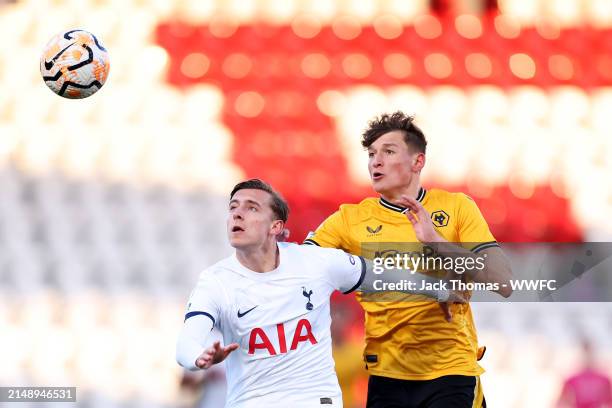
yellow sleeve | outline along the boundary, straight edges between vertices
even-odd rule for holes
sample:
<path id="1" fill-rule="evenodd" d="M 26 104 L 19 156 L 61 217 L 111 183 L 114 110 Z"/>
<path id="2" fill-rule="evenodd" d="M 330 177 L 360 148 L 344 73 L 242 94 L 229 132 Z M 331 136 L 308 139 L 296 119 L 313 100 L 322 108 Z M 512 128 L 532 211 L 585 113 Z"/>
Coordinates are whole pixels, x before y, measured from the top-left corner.
<path id="1" fill-rule="evenodd" d="M 458 219 L 457 229 L 458 228 L 459 242 L 466 244 L 464 246 L 474 252 L 478 252 L 484 249 L 496 246 L 498 245 L 493 235 L 490 231 L 487 223 L 475 202 L 468 196 L 464 194 L 459 194 L 458 207 L 457 211 Z"/>
<path id="2" fill-rule="evenodd" d="M 345 239 L 345 235 L 348 231 L 343 215 L 340 210 L 338 210 L 321 223 L 317 229 L 313 232 L 310 232 L 304 241 L 304 244 L 314 244 L 322 247 L 344 249 L 345 251 L 347 247 Z"/>

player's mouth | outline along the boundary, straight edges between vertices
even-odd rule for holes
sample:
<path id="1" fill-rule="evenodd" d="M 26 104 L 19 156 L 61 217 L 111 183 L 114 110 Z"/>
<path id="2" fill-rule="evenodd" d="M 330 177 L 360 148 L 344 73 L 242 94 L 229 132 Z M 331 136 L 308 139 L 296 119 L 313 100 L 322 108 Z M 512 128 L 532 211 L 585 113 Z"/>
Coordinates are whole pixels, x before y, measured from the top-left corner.
<path id="1" fill-rule="evenodd" d="M 385 175 L 379 172 L 375 172 L 373 173 L 372 174 L 372 179 L 373 181 L 377 181 L 383 178 L 384 176 Z"/>
<path id="2" fill-rule="evenodd" d="M 233 228 L 232 226 L 231 232 L 234 233 L 244 232 L 245 231 L 244 228 L 243 228 L 239 226 L 234 226 Z"/>

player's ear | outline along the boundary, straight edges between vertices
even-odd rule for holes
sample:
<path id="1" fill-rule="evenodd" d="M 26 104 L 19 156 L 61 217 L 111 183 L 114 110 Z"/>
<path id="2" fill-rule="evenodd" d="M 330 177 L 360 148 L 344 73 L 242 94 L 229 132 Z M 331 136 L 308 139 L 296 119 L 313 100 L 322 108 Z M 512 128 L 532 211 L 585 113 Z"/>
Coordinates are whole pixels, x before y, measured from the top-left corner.
<path id="1" fill-rule="evenodd" d="M 416 173 L 420 173 L 424 166 L 426 161 L 425 154 L 421 152 L 418 152 L 413 155 L 412 164 L 412 171 Z"/>
<path id="2" fill-rule="evenodd" d="M 274 220 L 271 225 L 270 232 L 270 234 L 276 236 L 282 233 L 284 229 L 284 222 L 281 220 Z"/>

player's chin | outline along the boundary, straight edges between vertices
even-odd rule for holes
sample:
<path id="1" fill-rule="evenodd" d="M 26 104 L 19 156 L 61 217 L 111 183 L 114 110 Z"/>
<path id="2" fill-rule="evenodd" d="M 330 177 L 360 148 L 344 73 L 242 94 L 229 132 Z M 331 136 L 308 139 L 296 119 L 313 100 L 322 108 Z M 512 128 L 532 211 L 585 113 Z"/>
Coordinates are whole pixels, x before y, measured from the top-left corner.
<path id="1" fill-rule="evenodd" d="M 239 247 L 245 244 L 242 241 L 244 240 L 232 233 L 229 233 L 228 239 L 231 246 L 235 248 Z"/>
<path id="2" fill-rule="evenodd" d="M 235 249 L 239 249 L 248 246 L 249 244 L 247 237 L 242 236 L 238 235 L 240 234 L 230 233 L 229 240 L 230 245 Z"/>
<path id="3" fill-rule="evenodd" d="M 372 188 L 378 193 L 384 193 L 386 190 L 384 181 L 379 179 L 380 180 L 371 179 Z"/>

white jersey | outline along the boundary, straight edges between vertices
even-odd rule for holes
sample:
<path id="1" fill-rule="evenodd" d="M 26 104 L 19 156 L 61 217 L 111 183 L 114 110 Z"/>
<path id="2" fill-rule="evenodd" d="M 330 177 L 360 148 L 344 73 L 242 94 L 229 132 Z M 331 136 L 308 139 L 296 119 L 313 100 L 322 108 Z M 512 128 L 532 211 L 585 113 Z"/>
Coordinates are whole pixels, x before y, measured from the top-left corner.
<path id="1" fill-rule="evenodd" d="M 226 360 L 228 391 L 226 407 L 342 407 L 341 392 L 336 375 L 332 355 L 330 296 L 336 289 L 347 293 L 359 287 L 365 274 L 365 265 L 362 259 L 339 250 L 279 242 L 280 263 L 275 270 L 263 273 L 254 272 L 241 265 L 234 255 L 219 262 L 202 273 L 189 301 L 186 318 L 205 314 L 223 334 L 224 344 L 239 343 L 239 349 L 230 354 Z"/>

